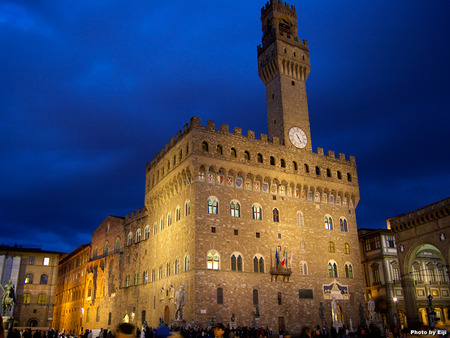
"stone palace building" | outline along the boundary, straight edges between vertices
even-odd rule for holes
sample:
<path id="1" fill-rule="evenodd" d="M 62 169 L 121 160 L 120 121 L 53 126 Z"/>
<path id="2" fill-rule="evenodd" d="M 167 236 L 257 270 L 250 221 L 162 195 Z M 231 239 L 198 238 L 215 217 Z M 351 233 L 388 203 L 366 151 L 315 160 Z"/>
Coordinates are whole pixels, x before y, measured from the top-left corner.
<path id="1" fill-rule="evenodd" d="M 272 0 L 260 11 L 263 30 L 262 44 L 257 49 L 259 75 L 266 88 L 268 135 L 247 131 L 208 121 L 204 124 L 194 116 L 146 166 L 145 207 L 124 217 L 108 216 L 92 235 L 91 245 L 81 247 L 63 259 L 59 269 L 54 324 L 57 329 L 77 333 L 84 329 L 115 328 L 120 321 L 128 321 L 140 326 L 146 321 L 151 327 L 158 325 L 161 318 L 169 323 L 193 323 L 206 327 L 213 323 L 241 326 L 262 326 L 282 331 L 297 332 L 304 326 L 331 325 L 331 300 L 337 298 L 340 322 L 357 327 L 364 302 L 364 290 L 355 209 L 359 200 L 359 186 L 355 158 L 312 147 L 305 82 L 310 71 L 308 42 L 298 37 L 296 8 L 277 0 Z M 185 292 L 182 321 L 175 322 L 174 296 L 183 284 Z"/>

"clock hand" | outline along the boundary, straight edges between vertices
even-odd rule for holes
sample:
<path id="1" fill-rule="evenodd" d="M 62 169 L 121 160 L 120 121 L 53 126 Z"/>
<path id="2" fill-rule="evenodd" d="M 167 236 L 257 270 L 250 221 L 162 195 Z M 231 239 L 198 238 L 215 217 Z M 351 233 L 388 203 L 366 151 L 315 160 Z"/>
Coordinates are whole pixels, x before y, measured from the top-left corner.
<path id="1" fill-rule="evenodd" d="M 300 135 L 296 134 L 297 137 L 301 144 L 302 141 L 299 136 Z"/>

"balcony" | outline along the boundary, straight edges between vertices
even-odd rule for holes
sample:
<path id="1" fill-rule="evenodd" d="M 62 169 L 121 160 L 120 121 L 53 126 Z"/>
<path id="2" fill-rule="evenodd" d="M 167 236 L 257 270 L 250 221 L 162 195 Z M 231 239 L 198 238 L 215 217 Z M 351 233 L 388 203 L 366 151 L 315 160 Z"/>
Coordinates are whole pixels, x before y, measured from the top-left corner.
<path id="1" fill-rule="evenodd" d="M 279 267 L 271 267 L 269 271 L 269 272 L 271 276 L 271 280 L 272 282 L 275 277 L 275 282 L 279 276 L 283 278 L 283 281 L 289 281 L 290 275 L 291 277 L 292 272 L 291 268 Z"/>

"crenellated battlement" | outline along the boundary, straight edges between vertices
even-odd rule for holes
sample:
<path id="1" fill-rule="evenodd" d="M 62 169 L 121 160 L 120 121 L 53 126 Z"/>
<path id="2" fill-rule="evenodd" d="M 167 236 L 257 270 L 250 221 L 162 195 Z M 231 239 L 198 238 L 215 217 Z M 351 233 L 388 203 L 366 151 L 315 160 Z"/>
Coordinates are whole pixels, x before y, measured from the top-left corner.
<path id="1" fill-rule="evenodd" d="M 294 5 L 290 5 L 287 3 L 280 0 L 271 0 L 266 3 L 264 7 L 261 8 L 261 17 L 265 17 L 267 15 L 272 11 L 272 8 L 279 10 L 287 11 L 288 14 L 297 17 L 296 13 L 296 9 Z"/>
<path id="2" fill-rule="evenodd" d="M 133 211 L 125 216 L 125 220 L 128 221 L 135 219 L 140 218 L 144 216 L 146 212 L 146 207 L 145 206 L 141 208 L 140 208 L 135 211 Z"/>
<path id="3" fill-rule="evenodd" d="M 246 141 L 266 146 L 276 146 L 278 150 L 285 151 L 292 151 L 292 148 L 287 147 L 281 143 L 278 137 L 274 137 L 269 140 L 267 134 L 261 134 L 257 137 L 255 136 L 255 132 L 251 130 L 247 130 L 244 136 L 242 128 L 236 127 L 231 131 L 229 125 L 225 124 L 220 124 L 220 129 L 216 129 L 216 125 L 215 121 L 207 120 L 205 125 L 201 125 L 201 118 L 195 116 L 190 119 L 190 123 L 185 125 L 183 128 L 183 132 L 178 131 L 176 137 L 172 137 L 171 142 L 168 142 L 164 148 L 158 153 L 155 156 L 147 165 L 147 171 L 159 162 L 165 155 L 172 148 L 188 133 L 193 129 L 236 138 L 242 141 Z M 337 162 L 355 165 L 356 163 L 354 156 L 350 156 L 346 160 L 346 155 L 340 152 L 336 158 L 335 152 L 330 150 L 325 154 L 324 149 L 319 147 L 311 153 L 326 159 L 331 159 Z"/>

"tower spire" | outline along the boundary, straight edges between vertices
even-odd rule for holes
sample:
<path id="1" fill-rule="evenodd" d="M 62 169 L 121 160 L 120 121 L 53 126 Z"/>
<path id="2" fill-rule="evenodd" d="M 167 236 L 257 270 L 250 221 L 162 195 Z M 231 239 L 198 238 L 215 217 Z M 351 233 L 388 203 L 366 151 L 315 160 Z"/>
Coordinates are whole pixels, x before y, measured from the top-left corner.
<path id="1" fill-rule="evenodd" d="M 266 87 L 266 94 L 268 125 L 269 138 L 278 137 L 282 143 L 302 149 L 312 150 L 305 81 L 310 71 L 309 52 L 307 41 L 299 39 L 297 35 L 297 16 L 295 7 L 277 0 L 271 0 L 261 10 L 261 18 L 263 35 L 262 44 L 258 46 L 258 69 L 259 75 Z"/>

